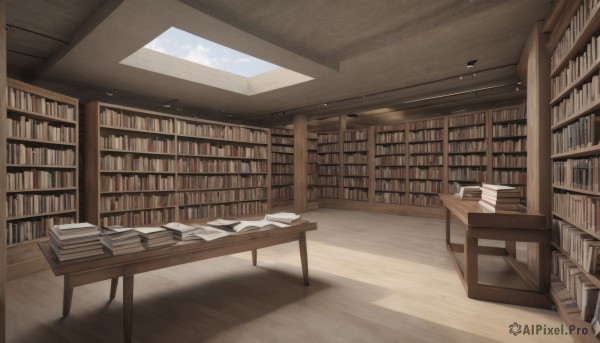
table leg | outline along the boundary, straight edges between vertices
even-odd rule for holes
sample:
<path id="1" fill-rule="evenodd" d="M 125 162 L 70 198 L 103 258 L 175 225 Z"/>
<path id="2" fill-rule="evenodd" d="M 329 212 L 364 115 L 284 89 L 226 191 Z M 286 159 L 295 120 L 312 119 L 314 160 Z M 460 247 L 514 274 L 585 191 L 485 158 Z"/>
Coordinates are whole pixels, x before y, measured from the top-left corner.
<path id="1" fill-rule="evenodd" d="M 63 304 L 63 317 L 65 317 L 69 315 L 71 307 L 73 293 L 73 289 L 70 285 L 70 282 L 66 275 L 64 278 L 64 283 Z"/>
<path id="2" fill-rule="evenodd" d="M 132 274 L 128 276 L 123 276 L 123 308 L 124 330 L 124 341 L 127 343 L 131 343 L 132 332 L 133 298 L 133 294 L 134 278 Z"/>
<path id="3" fill-rule="evenodd" d="M 304 232 L 303 231 L 300 235 L 299 242 L 300 253 L 303 276 L 305 286 L 309 286 L 308 264 L 307 255 L 306 233 Z"/>
<path id="4" fill-rule="evenodd" d="M 257 264 L 257 249 L 253 249 L 252 252 L 252 260 L 253 266 L 256 266 Z"/>
<path id="5" fill-rule="evenodd" d="M 470 299 L 475 294 L 478 283 L 478 239 L 469 237 L 469 232 L 467 232 L 465 237 L 464 254 L 464 276 L 467 286 L 467 294 Z"/>
<path id="6" fill-rule="evenodd" d="M 448 246 L 450 243 L 450 230 L 451 224 L 450 220 L 451 218 L 451 214 L 450 212 L 446 207 L 445 212 L 445 219 L 446 237 L 446 245 Z"/>
<path id="7" fill-rule="evenodd" d="M 517 258 L 516 251 L 516 242 L 514 241 L 505 241 L 505 249 L 506 249 L 509 256 L 511 256 L 516 259 Z"/>
<path id="8" fill-rule="evenodd" d="M 116 293 L 119 279 L 118 277 L 116 278 L 111 279 L 111 284 L 110 295 L 109 300 L 113 300 L 116 296 Z"/>

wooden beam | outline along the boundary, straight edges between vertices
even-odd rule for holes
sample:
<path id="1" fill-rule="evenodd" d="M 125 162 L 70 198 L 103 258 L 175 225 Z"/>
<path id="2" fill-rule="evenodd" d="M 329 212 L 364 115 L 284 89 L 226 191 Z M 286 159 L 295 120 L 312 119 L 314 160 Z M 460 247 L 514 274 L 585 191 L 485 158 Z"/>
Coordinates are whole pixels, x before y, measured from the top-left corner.
<path id="1" fill-rule="evenodd" d="M 308 201 L 307 195 L 308 175 L 308 143 L 307 116 L 304 114 L 298 114 L 294 116 L 294 209 L 296 213 L 303 213 L 307 211 Z"/>
<path id="2" fill-rule="evenodd" d="M 6 92 L 7 82 L 6 59 L 6 30 L 4 30 L 6 23 L 6 14 L 5 1 L 0 1 L 0 39 L 0 77 L 0 123 L 2 123 L 0 131 L 0 181 L 0 200 L 0 221 L 3 225 L 0 226 L 0 343 L 4 343 L 6 339 L 6 317 L 5 310 L 6 306 L 5 297 L 6 269 L 7 258 L 6 215 L 6 182 L 7 178 L 6 173 L 6 131 L 5 126 L 7 122 L 7 110 L 6 106 L 7 102 Z"/>

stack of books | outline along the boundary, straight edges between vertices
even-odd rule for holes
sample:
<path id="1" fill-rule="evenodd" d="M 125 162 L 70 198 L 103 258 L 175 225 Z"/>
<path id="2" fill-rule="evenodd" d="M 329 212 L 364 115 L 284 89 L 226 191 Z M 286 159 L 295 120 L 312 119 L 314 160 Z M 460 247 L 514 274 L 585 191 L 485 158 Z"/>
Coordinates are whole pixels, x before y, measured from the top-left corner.
<path id="1" fill-rule="evenodd" d="M 103 246 L 107 249 L 110 254 L 114 256 L 137 252 L 145 250 L 144 245 L 143 247 L 139 233 L 131 228 L 127 228 L 120 226 L 108 226 L 102 228 L 102 237 L 101 241 Z"/>
<path id="2" fill-rule="evenodd" d="M 184 241 L 196 239 L 201 239 L 196 233 L 202 229 L 197 226 L 192 226 L 176 222 L 172 222 L 167 224 L 163 225 L 163 228 L 172 231 L 173 237 L 177 240 Z"/>
<path id="3" fill-rule="evenodd" d="M 104 254 L 100 238 L 101 234 L 97 226 L 87 223 L 78 223 L 74 224 L 68 224 L 54 225 L 50 231 L 50 246 L 59 261 L 67 261 L 75 259 L 100 255 Z"/>
<path id="4" fill-rule="evenodd" d="M 520 192 L 517 188 L 508 186 L 484 184 L 481 188 L 481 200 L 479 201 L 479 205 L 490 211 L 495 213 L 497 210 L 516 211 L 519 209 Z"/>
<path id="5" fill-rule="evenodd" d="M 270 221 L 274 221 L 283 223 L 288 224 L 290 224 L 297 220 L 301 218 L 301 216 L 297 214 L 288 212 L 277 212 L 279 213 L 270 214 L 266 214 L 264 219 Z"/>
<path id="6" fill-rule="evenodd" d="M 458 198 L 464 200 L 480 200 L 482 195 L 481 187 L 479 186 L 462 186 L 464 187 L 460 187 L 460 189 L 459 193 L 457 193 Z"/>
<path id="7" fill-rule="evenodd" d="M 142 241 L 143 246 L 146 248 L 155 248 L 167 246 L 175 244 L 176 242 L 173 238 L 172 232 L 164 228 L 158 227 L 139 227 L 134 230 L 138 231 Z"/>

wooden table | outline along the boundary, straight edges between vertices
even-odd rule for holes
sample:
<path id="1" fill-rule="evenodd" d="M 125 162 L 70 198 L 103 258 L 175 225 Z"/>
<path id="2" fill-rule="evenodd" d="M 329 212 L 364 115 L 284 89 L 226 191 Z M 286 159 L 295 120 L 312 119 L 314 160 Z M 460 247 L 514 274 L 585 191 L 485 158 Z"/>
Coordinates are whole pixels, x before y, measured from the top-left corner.
<path id="1" fill-rule="evenodd" d="M 119 277 L 123 277 L 123 306 L 124 334 L 125 342 L 131 342 L 132 328 L 133 288 L 134 275 L 141 273 L 163 268 L 211 258 L 247 251 L 252 251 L 253 266 L 257 261 L 257 249 L 294 241 L 299 241 L 300 253 L 304 285 L 309 286 L 306 238 L 306 232 L 318 229 L 316 223 L 304 221 L 298 221 L 288 227 L 262 230 L 254 230 L 222 238 L 208 242 L 198 240 L 179 242 L 173 246 L 118 256 L 111 256 L 107 254 L 95 257 L 70 261 L 59 262 L 50 248 L 48 240 L 38 244 L 56 276 L 64 276 L 63 316 L 69 315 L 74 287 L 111 279 L 110 300 L 115 297 Z"/>
<path id="2" fill-rule="evenodd" d="M 441 194 L 440 197 L 446 209 L 446 246 L 469 298 L 543 308 L 551 308 L 550 289 L 551 231 L 546 225 L 546 217 L 536 213 L 524 213 L 513 211 L 500 211 L 493 213 L 478 205 L 478 201 L 467 201 L 461 200 L 451 194 Z M 478 273 L 479 259 L 480 254 L 487 255 L 502 256 L 524 283 L 528 289 L 520 289 L 497 285 L 484 285 L 479 283 Z M 534 261 L 534 265 L 529 268 L 516 259 L 516 242 L 524 242 L 537 243 L 537 249 L 528 252 L 530 259 Z M 450 243 L 450 228 L 452 215 L 464 225 L 464 244 Z M 478 239 L 483 239 L 504 241 L 505 248 L 496 247 L 479 246 Z M 464 253 L 464 271 L 460 268 L 455 253 Z"/>

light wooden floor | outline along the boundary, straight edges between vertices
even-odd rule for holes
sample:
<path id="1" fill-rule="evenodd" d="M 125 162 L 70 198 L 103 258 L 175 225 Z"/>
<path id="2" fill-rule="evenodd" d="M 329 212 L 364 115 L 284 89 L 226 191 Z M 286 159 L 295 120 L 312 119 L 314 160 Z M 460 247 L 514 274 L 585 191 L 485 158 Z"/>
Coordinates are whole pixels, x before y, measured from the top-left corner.
<path id="1" fill-rule="evenodd" d="M 258 251 L 259 267 L 251 267 L 250 252 L 161 270 L 135 276 L 133 339 L 138 342 L 408 342 L 571 342 L 570 336 L 511 336 L 508 331 L 509 323 L 534 324 L 557 326 L 561 323 L 557 312 L 478 301 L 468 299 L 445 250 L 442 220 L 325 209 L 321 209 L 304 216 L 318 222 L 319 230 L 308 234 L 309 263 L 311 287 L 302 286 L 298 246 L 292 243 Z M 108 303 L 109 281 L 75 288 L 71 316 L 61 320 L 62 280 L 47 271 L 9 282 L 7 289 L 8 342 L 118 342 L 122 340 L 121 287 L 115 301 Z"/>

